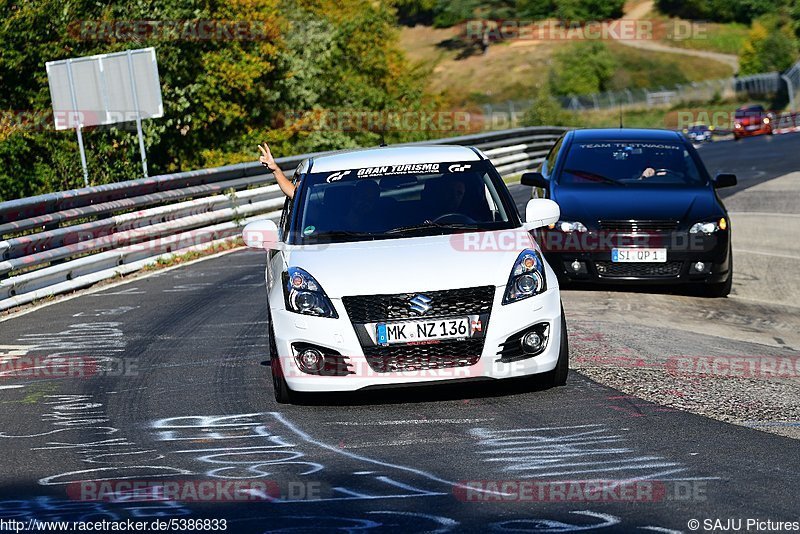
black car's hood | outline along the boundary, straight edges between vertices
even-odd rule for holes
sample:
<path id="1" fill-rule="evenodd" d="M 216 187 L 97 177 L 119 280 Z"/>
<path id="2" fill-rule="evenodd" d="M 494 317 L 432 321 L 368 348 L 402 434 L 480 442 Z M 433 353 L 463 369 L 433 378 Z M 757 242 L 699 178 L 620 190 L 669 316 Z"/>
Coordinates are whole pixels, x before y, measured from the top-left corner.
<path id="1" fill-rule="evenodd" d="M 686 224 L 722 216 L 724 212 L 711 188 L 702 187 L 684 188 L 649 186 L 624 186 L 582 185 L 580 186 L 557 186 L 553 191 L 553 198 L 560 206 L 562 220 L 575 220 L 591 225 L 600 220 L 674 220 Z"/>

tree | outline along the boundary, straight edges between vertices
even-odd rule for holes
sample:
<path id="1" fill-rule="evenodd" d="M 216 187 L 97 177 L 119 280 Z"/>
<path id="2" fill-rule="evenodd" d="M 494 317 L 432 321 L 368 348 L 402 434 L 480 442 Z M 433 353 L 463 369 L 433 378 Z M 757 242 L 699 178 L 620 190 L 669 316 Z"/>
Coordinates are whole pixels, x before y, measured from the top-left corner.
<path id="1" fill-rule="evenodd" d="M 777 13 L 791 4 L 793 0 L 657 0 L 656 4 L 659 11 L 666 15 L 688 19 L 719 22 L 734 22 L 749 23 L 753 20 L 763 15 Z"/>
<path id="2" fill-rule="evenodd" d="M 0 5 L 0 106 L 5 110 L 20 110 L 32 115 L 49 116 L 51 105 L 44 63 L 52 60 L 154 46 L 157 54 L 165 112 L 164 117 L 144 122 L 150 174 L 157 174 L 255 160 L 257 143 L 266 139 L 279 144 L 279 155 L 378 143 L 382 135 L 373 131 L 307 128 L 309 115 L 334 110 L 429 110 L 436 102 L 426 98 L 424 73 L 413 71 L 398 46 L 394 9 L 389 3 L 358 0 L 112 0 L 103 3 L 92 0 L 7 0 Z M 83 184 L 74 131 L 57 132 L 40 124 L 19 124 L 14 113 L 0 121 L 0 201 Z M 124 125 L 89 128 L 83 132 L 92 184 L 126 180 L 141 176 L 135 127 Z M 246 23 L 251 35 L 240 38 L 223 33 L 200 38 L 157 31 L 140 35 L 97 35 L 98 22 L 113 28 L 130 21 Z M 419 139 L 427 132 L 392 132 L 387 140 Z"/>
<path id="3" fill-rule="evenodd" d="M 797 60 L 798 52 L 798 44 L 790 25 L 788 21 L 772 16 L 766 16 L 754 22 L 740 54 L 740 74 L 744 75 L 786 70 Z"/>

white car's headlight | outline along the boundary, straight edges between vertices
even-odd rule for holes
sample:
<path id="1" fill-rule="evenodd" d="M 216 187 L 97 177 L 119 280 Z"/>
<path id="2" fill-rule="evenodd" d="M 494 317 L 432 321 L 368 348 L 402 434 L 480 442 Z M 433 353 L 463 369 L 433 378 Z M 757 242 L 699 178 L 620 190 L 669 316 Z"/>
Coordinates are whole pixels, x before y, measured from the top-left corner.
<path id="1" fill-rule="evenodd" d="M 333 318 L 339 318 L 329 298 L 318 282 L 306 271 L 297 267 L 291 267 L 283 274 L 284 282 L 284 296 L 287 310 L 295 313 Z"/>
<path id="2" fill-rule="evenodd" d="M 554 224 L 549 226 L 550 229 L 556 229 L 560 231 L 565 233 L 580 232 L 586 232 L 588 231 L 586 227 L 583 223 L 576 221 L 559 221 Z"/>
<path id="3" fill-rule="evenodd" d="M 515 262 L 510 275 L 502 303 L 503 305 L 518 301 L 541 293 L 546 290 L 546 278 L 543 260 L 537 251 L 526 249 L 520 254 Z"/>
<path id="4" fill-rule="evenodd" d="M 695 224 L 690 228 L 689 232 L 692 234 L 704 234 L 709 235 L 721 230 L 727 230 L 727 222 L 725 218 L 721 218 L 717 221 L 707 222 L 700 222 Z"/>

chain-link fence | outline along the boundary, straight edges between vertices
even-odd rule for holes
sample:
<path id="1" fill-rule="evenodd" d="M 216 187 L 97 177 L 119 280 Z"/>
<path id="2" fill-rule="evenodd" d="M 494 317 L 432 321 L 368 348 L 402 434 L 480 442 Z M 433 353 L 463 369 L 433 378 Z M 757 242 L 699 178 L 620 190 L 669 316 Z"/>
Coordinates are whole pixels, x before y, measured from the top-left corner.
<path id="1" fill-rule="evenodd" d="M 680 102 L 705 102 L 715 99 L 722 99 L 745 95 L 749 98 L 769 98 L 778 93 L 783 86 L 784 82 L 779 71 L 761 74 L 704 81 L 647 89 L 631 89 L 565 97 L 559 98 L 563 108 L 571 110 L 596 110 L 614 108 L 621 106 L 653 105 L 670 105 Z M 797 77 L 800 82 L 800 69 L 797 69 Z"/>
<path id="2" fill-rule="evenodd" d="M 708 102 L 713 100 L 740 97 L 756 99 L 770 99 L 785 91 L 788 96 L 788 104 L 791 111 L 796 111 L 795 103 L 800 104 L 800 61 L 784 73 L 774 72 L 710 80 L 645 89 L 628 89 L 583 95 L 567 96 L 558 99 L 564 109 L 573 111 L 615 109 L 621 107 L 672 105 L 682 102 Z M 522 116 L 533 105 L 533 100 L 516 100 L 497 103 L 483 104 L 482 109 L 485 116 L 490 118 L 489 129 L 511 128 L 519 125 Z"/>

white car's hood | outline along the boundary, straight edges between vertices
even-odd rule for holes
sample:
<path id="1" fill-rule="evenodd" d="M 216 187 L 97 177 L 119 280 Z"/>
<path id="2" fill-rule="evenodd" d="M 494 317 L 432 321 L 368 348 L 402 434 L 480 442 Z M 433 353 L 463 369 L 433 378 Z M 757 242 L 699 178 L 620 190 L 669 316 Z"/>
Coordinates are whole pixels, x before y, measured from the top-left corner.
<path id="1" fill-rule="evenodd" d="M 330 298 L 366 294 L 388 294 L 452 289 L 485 285 L 501 286 L 507 283 L 512 267 L 520 252 L 526 248 L 538 248 L 528 232 L 522 229 L 369 241 L 292 248 L 283 252 L 286 265 L 304 269 L 317 280 Z"/>

